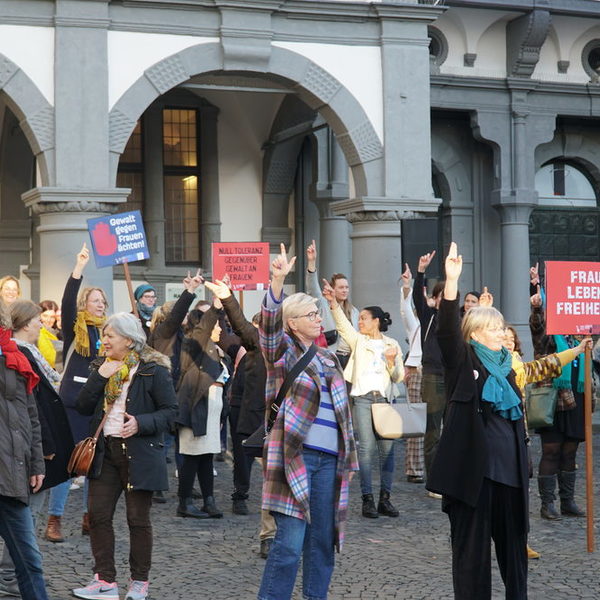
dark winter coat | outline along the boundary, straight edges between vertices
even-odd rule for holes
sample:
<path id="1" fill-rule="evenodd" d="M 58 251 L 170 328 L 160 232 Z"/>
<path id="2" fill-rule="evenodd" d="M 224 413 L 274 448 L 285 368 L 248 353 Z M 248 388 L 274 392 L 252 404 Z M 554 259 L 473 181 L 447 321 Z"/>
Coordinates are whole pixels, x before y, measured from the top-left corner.
<path id="1" fill-rule="evenodd" d="M 239 400 L 240 412 L 238 422 L 237 433 L 250 436 L 264 421 L 265 407 L 265 396 L 266 368 L 264 360 L 259 344 L 259 333 L 257 328 L 246 319 L 236 298 L 232 295 L 222 301 L 222 302 L 234 332 L 241 339 L 241 343 L 247 352 L 238 366 L 238 372 L 243 369 L 243 386 L 240 390 L 241 394 Z M 235 401 L 232 394 L 232 406 Z"/>
<path id="2" fill-rule="evenodd" d="M 414 283 L 413 300 L 418 319 L 421 325 L 422 359 L 423 374 L 435 374 L 442 375 L 444 369 L 442 361 L 442 356 L 438 340 L 435 334 L 438 326 L 438 310 L 429 306 L 423 293 L 424 283 L 424 273 L 417 272 Z"/>
<path id="3" fill-rule="evenodd" d="M 55 455 L 51 460 L 45 460 L 45 468 L 46 474 L 41 490 L 49 489 L 65 481 L 70 478 L 67 467 L 74 445 L 73 439 L 66 411 L 59 395 L 55 388 L 47 378 L 30 351 L 26 347 L 20 346 L 20 350 L 27 358 L 40 380 L 33 392 L 36 401 L 41 430 L 43 456 Z"/>
<path id="4" fill-rule="evenodd" d="M 67 364 L 67 359 L 71 347 L 74 343 L 74 326 L 77 315 L 77 297 L 83 278 L 77 279 L 69 277 L 64 292 L 61 304 L 62 326 L 64 344 L 63 349 L 63 359 L 65 363 L 65 367 L 59 393 L 66 410 L 74 441 L 77 443 L 89 435 L 89 417 L 82 416 L 75 408 L 77 398 L 82 387 L 89 375 L 91 362 L 96 359 L 100 337 L 96 328 L 92 326 L 87 326 L 90 343 L 90 356 L 86 357 L 73 350 Z"/>
<path id="5" fill-rule="evenodd" d="M 427 480 L 427 489 L 444 495 L 444 511 L 453 501 L 459 501 L 473 507 L 477 504 L 489 459 L 486 425 L 491 417 L 491 404 L 482 401 L 482 392 L 488 373 L 473 351 L 472 347 L 463 340 L 460 328 L 459 301 L 441 300 L 437 335 L 445 366 L 445 379 L 447 402 L 444 418 L 444 425 L 435 458 Z M 528 523 L 528 463 L 524 422 L 523 418 L 512 423 L 517 447 L 518 478 L 523 496 L 523 523 Z M 511 370 L 507 381 L 520 397 L 520 392 L 515 380 L 515 373 Z"/>
<path id="6" fill-rule="evenodd" d="M 176 412 L 176 396 L 169 370 L 170 364 L 167 357 L 146 345 L 140 356 L 140 363 L 132 378 L 128 391 L 126 402 L 126 412 L 136 418 L 139 429 L 138 433 L 124 440 L 129 461 L 129 486 L 134 490 L 148 490 L 155 491 L 168 489 L 168 481 L 166 464 L 164 456 L 164 433 L 169 431 Z M 91 420 L 89 434 L 93 436 L 103 417 L 104 391 L 108 379 L 99 374 L 98 369 L 94 368 L 82 389 L 77 400 L 77 408 L 83 415 L 93 415 Z M 100 434 L 94 460 L 91 468 L 89 478 L 94 479 L 99 477 L 104 456 L 104 438 Z M 99 367 L 104 359 L 100 359 L 93 367 Z"/>
<path id="7" fill-rule="evenodd" d="M 211 306 L 204 314 L 199 322 L 186 336 L 182 345 L 181 358 L 181 373 L 179 383 L 177 387 L 178 413 L 176 421 L 178 425 L 192 428 L 195 437 L 206 435 L 208 412 L 208 394 L 210 386 L 218 379 L 222 371 L 221 356 L 216 345 L 211 339 L 211 334 L 222 312 Z"/>
<path id="8" fill-rule="evenodd" d="M 27 393 L 24 378 L 14 370 L 5 367 L 5 357 L 0 355 L 0 495 L 16 499 L 25 504 L 29 502 L 31 475 L 45 474 L 45 469 L 41 439 L 41 432 L 35 400 L 33 395 Z"/>

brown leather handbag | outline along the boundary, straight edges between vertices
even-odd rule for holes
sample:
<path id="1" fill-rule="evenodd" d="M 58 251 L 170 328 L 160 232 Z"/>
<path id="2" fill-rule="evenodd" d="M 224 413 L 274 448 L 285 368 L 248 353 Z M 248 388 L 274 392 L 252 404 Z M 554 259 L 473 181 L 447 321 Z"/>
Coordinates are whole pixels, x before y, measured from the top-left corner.
<path id="1" fill-rule="evenodd" d="M 93 437 L 87 437 L 76 444 L 71 454 L 67 467 L 68 473 L 73 476 L 87 476 L 89 472 L 95 456 L 97 442 L 98 438 L 102 431 L 110 410 L 105 413 L 105 414 Z"/>

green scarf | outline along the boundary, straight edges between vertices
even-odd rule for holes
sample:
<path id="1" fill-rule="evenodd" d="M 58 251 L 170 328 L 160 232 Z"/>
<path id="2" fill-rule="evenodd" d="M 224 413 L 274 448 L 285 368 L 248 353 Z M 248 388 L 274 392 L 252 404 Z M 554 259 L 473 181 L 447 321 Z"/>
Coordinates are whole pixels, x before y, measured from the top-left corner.
<path id="1" fill-rule="evenodd" d="M 506 379 L 512 368 L 512 355 L 504 346 L 500 351 L 494 351 L 472 339 L 471 344 L 477 356 L 487 371 L 489 375 L 484 384 L 482 394 L 483 400 L 492 404 L 495 412 L 505 419 L 515 421 L 524 416 L 521 408 L 522 400 Z"/>
<path id="2" fill-rule="evenodd" d="M 554 388 L 572 390 L 572 367 L 573 363 L 578 363 L 578 361 L 583 361 L 583 354 L 572 362 L 562 366 L 562 372 L 560 376 L 554 379 L 552 383 Z M 552 335 L 556 345 L 556 352 L 559 353 L 573 347 L 569 343 L 569 338 L 562 335 Z M 582 363 L 578 370 L 577 392 L 582 393 L 584 392 L 584 385 L 585 369 Z"/>

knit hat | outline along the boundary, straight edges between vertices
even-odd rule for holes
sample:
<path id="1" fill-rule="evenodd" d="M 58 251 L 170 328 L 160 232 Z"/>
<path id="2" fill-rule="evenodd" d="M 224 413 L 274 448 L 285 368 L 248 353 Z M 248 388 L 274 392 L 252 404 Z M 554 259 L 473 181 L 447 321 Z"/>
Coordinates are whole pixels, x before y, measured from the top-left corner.
<path id="1" fill-rule="evenodd" d="M 143 294 L 147 292 L 152 291 L 156 292 L 155 288 L 149 284 L 141 284 L 135 289 L 134 293 L 134 297 L 136 301 L 139 301 Z"/>

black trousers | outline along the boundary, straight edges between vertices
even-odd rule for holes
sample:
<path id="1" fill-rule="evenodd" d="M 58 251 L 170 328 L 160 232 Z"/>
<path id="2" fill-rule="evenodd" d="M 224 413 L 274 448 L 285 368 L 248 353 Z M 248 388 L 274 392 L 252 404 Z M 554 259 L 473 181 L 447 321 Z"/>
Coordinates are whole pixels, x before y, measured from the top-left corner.
<path id="1" fill-rule="evenodd" d="M 491 540 L 494 541 L 498 564 L 505 587 L 505 600 L 527 600 L 527 528 L 524 519 L 523 495 L 522 490 L 484 479 L 479 501 L 475 509 L 461 502 L 450 503 L 448 512 L 451 526 L 453 585 L 456 600 L 491 600 Z"/>
<path id="2" fill-rule="evenodd" d="M 249 457 L 244 450 L 242 442 L 247 436 L 237 433 L 237 429 L 240 411 L 240 406 L 230 406 L 229 419 L 233 456 L 233 483 L 234 491 L 232 495 L 232 500 L 241 499 L 247 499 L 250 485 L 251 468 L 253 463 L 253 458 Z"/>
<path id="3" fill-rule="evenodd" d="M 213 496 L 214 481 L 213 466 L 213 454 L 191 455 L 182 454 L 183 461 L 181 469 L 179 470 L 178 491 L 179 498 L 191 498 L 193 489 L 194 481 L 197 476 L 201 491 L 204 500 L 208 497 Z"/>

